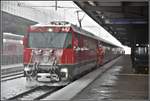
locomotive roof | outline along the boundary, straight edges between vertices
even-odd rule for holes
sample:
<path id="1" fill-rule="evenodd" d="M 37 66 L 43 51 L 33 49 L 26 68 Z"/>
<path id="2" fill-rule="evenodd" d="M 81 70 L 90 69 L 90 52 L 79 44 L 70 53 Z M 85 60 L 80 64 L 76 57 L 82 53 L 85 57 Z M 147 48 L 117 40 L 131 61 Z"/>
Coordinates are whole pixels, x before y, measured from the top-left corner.
<path id="1" fill-rule="evenodd" d="M 76 26 L 77 25 L 74 25 L 68 22 L 63 21 L 63 23 L 66 23 L 64 24 L 50 24 L 52 23 L 46 24 L 37 24 L 30 27 L 70 27 L 75 31 L 83 35 L 93 38 L 97 40 L 99 40 L 107 44 L 118 47 L 120 47 L 108 41 L 106 41 L 106 40 L 99 37 L 81 28 Z M 59 21 L 56 21 L 56 23 L 59 23 Z"/>
<path id="2" fill-rule="evenodd" d="M 83 29 L 81 29 L 81 28 L 74 25 L 70 26 L 76 31 L 83 35 L 93 38 L 97 40 L 99 40 L 105 43 L 113 46 L 117 46 L 118 48 L 118 46 L 108 41 L 106 41 L 106 40 L 99 37 Z"/>

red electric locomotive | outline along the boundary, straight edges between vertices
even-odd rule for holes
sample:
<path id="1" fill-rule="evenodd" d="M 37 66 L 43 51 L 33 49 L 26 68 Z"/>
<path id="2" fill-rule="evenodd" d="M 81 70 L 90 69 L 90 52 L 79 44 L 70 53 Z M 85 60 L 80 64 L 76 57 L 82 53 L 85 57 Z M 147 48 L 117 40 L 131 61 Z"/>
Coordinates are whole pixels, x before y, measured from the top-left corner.
<path id="1" fill-rule="evenodd" d="M 28 29 L 28 33 L 24 38 L 24 69 L 24 73 L 28 81 L 33 81 L 37 83 L 39 85 L 66 85 L 66 84 L 84 74 L 97 66 L 101 65 L 102 64 L 110 59 L 107 55 L 111 56 L 111 60 L 114 57 L 118 56 L 115 49 L 119 48 L 115 46 L 107 43 L 103 40 L 101 40 L 92 34 L 79 28 L 78 27 L 67 22 L 51 22 L 50 24 L 44 25 L 36 25 L 32 26 Z M 114 55 L 112 51 L 112 50 L 109 53 L 110 49 L 113 49 L 114 51 Z"/>

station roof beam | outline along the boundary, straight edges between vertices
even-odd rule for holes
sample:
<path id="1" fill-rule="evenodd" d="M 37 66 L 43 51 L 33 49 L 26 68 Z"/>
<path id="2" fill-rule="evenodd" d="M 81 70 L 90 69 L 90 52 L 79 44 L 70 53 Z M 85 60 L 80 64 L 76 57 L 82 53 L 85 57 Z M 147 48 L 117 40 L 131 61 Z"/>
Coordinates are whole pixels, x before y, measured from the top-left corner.
<path id="1" fill-rule="evenodd" d="M 147 43 L 148 41 L 148 1 L 146 0 L 129 0 L 131 1 L 123 0 L 100 0 L 92 1 L 94 0 L 86 1 L 82 0 L 84 1 L 73 1 L 82 9 L 92 18 L 115 37 L 124 45 L 131 46 L 136 43 Z"/>

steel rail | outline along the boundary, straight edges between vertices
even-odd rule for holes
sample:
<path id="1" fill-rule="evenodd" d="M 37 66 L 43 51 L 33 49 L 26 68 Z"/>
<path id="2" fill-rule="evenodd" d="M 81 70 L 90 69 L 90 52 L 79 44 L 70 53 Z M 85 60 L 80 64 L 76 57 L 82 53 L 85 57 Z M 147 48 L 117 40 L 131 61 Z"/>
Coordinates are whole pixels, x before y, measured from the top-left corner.
<path id="1" fill-rule="evenodd" d="M 1 76 L 1 82 L 2 82 L 15 79 L 19 78 L 24 76 L 23 72 L 18 72 L 20 73 L 15 73 L 8 75 Z"/>
<path id="2" fill-rule="evenodd" d="M 23 74 L 23 71 L 18 72 L 12 73 L 11 73 L 3 75 L 1 75 L 1 78 L 4 78 L 13 76 L 21 74 Z"/>
<path id="3" fill-rule="evenodd" d="M 36 93 L 40 91 L 41 93 L 42 87 L 45 87 L 43 86 L 39 86 L 37 87 L 36 87 L 27 91 L 24 92 L 12 97 L 7 99 L 8 100 L 20 100 L 29 96 L 31 95 L 29 94 L 34 94 L 34 92 L 37 96 L 38 93 Z M 47 87 L 45 92 L 45 89 L 43 90 L 44 92 L 43 94 L 39 94 L 38 96 L 34 98 L 34 97 L 29 100 L 39 100 L 46 97 L 52 93 L 62 88 L 63 86 L 56 87 L 52 87 L 44 86 Z M 25 98 L 24 100 L 26 100 Z"/>

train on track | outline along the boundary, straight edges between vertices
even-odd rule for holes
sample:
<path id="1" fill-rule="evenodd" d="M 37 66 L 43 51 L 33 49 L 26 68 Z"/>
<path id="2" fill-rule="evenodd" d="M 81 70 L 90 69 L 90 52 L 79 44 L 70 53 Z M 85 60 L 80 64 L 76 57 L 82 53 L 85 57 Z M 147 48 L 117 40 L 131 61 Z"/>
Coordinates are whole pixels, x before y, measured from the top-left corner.
<path id="1" fill-rule="evenodd" d="M 148 52 L 149 44 L 135 44 L 133 48 L 132 49 L 131 53 L 132 67 L 134 73 L 148 73 L 149 69 L 149 66 L 148 55 L 149 57 Z"/>
<path id="2" fill-rule="evenodd" d="M 24 68 L 24 74 L 28 82 L 34 82 L 38 85 L 55 85 L 53 86 L 65 85 L 85 74 L 95 68 L 99 67 L 105 63 L 121 55 L 124 51 L 122 48 L 117 46 L 98 37 L 93 34 L 67 22 L 51 22 L 51 23 L 44 25 L 36 24 L 38 25 L 33 25 L 29 27 L 28 32 L 25 36 L 23 40 L 24 48 L 23 58 Z"/>
<path id="3" fill-rule="evenodd" d="M 20 35 L 9 33 L 4 32 L 3 35 L 3 43 L 2 47 L 3 45 L 2 54 L 2 63 L 0 64 L 5 65 L 16 64 L 24 62 L 22 60 L 23 45 L 22 38 L 23 40 L 23 35 Z"/>

